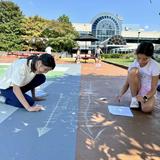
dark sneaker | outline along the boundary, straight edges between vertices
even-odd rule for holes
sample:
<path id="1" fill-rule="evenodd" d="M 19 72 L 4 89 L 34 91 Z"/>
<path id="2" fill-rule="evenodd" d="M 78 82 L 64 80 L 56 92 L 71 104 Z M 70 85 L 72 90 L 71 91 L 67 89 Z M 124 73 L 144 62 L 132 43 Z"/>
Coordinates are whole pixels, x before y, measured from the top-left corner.
<path id="1" fill-rule="evenodd" d="M 160 83 L 157 88 L 157 92 L 158 90 L 160 93 Z"/>

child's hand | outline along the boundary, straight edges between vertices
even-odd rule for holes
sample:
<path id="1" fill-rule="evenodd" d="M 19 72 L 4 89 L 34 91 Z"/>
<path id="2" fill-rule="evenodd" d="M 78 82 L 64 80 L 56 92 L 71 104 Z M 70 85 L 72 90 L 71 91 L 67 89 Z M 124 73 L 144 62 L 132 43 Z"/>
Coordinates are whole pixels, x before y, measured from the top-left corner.
<path id="1" fill-rule="evenodd" d="M 143 96 L 138 95 L 136 96 L 137 100 L 138 101 L 142 103 L 144 103 L 144 101 Z"/>
<path id="2" fill-rule="evenodd" d="M 37 106 L 34 106 L 27 108 L 27 111 L 32 112 L 36 112 L 41 111 L 46 109 L 44 107 L 40 105 L 35 105 Z"/>
<path id="3" fill-rule="evenodd" d="M 119 103 L 121 102 L 121 100 L 122 96 L 118 95 L 116 98 Z"/>

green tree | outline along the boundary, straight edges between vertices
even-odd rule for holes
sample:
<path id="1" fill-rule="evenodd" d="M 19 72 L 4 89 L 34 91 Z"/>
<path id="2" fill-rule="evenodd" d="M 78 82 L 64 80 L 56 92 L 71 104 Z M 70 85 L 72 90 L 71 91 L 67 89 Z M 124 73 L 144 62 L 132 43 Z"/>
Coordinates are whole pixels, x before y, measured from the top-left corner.
<path id="1" fill-rule="evenodd" d="M 67 34 L 66 36 L 54 38 L 50 38 L 48 42 L 49 45 L 52 46 L 53 50 L 56 51 L 69 51 L 74 47 L 76 46 L 76 43 L 74 39 L 76 37 L 72 34 Z"/>
<path id="2" fill-rule="evenodd" d="M 0 50 L 8 51 L 15 50 L 21 50 L 22 48 L 22 40 L 21 35 L 23 31 L 22 30 L 22 25 L 21 27 L 22 21 L 24 17 L 19 7 L 14 3 L 10 1 L 1 1 L 0 4 L 0 37 L 1 41 L 0 46 Z"/>
<path id="3" fill-rule="evenodd" d="M 48 25 L 48 24 L 50 21 L 38 16 L 35 16 L 31 17 L 26 17 L 23 22 L 23 38 L 25 43 L 24 48 L 25 46 L 25 50 L 33 49 L 36 50 L 43 51 L 45 47 L 46 41 L 47 40 L 43 37 L 42 33 Z"/>
<path id="4" fill-rule="evenodd" d="M 63 22 L 61 22 L 53 20 L 47 20 L 42 18 L 38 16 L 33 16 L 35 17 L 31 17 L 25 18 L 23 25 L 24 31 L 24 35 L 23 37 L 26 43 L 25 48 L 27 49 L 31 48 L 35 50 L 44 51 L 44 49 L 47 45 L 51 45 L 55 51 L 59 51 L 65 48 L 67 48 L 73 46 L 74 42 L 72 42 L 72 45 L 67 44 L 66 41 L 74 41 L 74 39 L 77 34 L 77 33 L 72 26 L 73 25 Z M 67 36 L 68 38 L 68 39 L 66 38 Z"/>
<path id="5" fill-rule="evenodd" d="M 54 20 L 50 21 L 46 27 L 44 29 L 41 35 L 42 37 L 51 38 L 55 38 L 60 37 L 65 35 L 65 32 L 61 25 L 61 23 Z"/>
<path id="6" fill-rule="evenodd" d="M 57 21 L 52 20 L 48 25 L 44 31 L 42 32 L 42 36 L 47 38 L 49 39 L 48 44 L 48 45 L 52 46 L 52 48 L 56 51 L 63 51 L 61 50 L 69 51 L 74 47 L 76 46 L 76 43 L 74 39 L 78 36 L 78 32 L 76 32 L 74 28 L 70 22 L 68 17 L 66 16 L 60 16 Z"/>
<path id="7" fill-rule="evenodd" d="M 10 51 L 10 50 L 14 51 L 15 50 L 27 50 L 32 49 L 40 51 L 44 51 L 44 49 L 47 45 L 51 45 L 55 51 L 68 50 L 69 50 L 76 45 L 74 39 L 78 36 L 78 32 L 76 32 L 71 23 L 68 16 L 64 15 L 60 16 L 57 20 L 48 20 L 38 16 L 28 17 L 24 17 L 19 7 L 14 3 L 10 1 L 1 1 L 0 4 L 0 40 L 1 38 L 0 45 L 0 50 Z"/>
<path id="8" fill-rule="evenodd" d="M 59 22 L 60 22 L 72 25 L 72 24 L 69 19 L 69 17 L 64 14 L 57 19 L 58 21 Z"/>

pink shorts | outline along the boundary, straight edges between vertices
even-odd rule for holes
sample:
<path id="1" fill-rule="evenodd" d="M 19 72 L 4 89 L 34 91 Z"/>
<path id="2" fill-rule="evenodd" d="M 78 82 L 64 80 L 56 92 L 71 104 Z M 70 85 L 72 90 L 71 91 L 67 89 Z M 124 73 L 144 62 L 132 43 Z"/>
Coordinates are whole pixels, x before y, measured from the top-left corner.
<path id="1" fill-rule="evenodd" d="M 145 96 L 150 90 L 150 88 L 145 87 L 141 87 L 138 93 L 138 95 Z"/>

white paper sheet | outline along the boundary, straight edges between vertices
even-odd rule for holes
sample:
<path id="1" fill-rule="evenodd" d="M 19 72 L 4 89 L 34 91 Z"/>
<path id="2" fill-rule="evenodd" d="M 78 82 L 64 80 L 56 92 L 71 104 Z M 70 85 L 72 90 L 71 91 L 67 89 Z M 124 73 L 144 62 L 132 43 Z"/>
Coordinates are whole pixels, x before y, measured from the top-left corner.
<path id="1" fill-rule="evenodd" d="M 133 117 L 133 113 L 131 111 L 129 107 L 123 106 L 109 105 L 108 104 L 108 109 L 111 114 L 116 115 L 124 116 Z"/>

